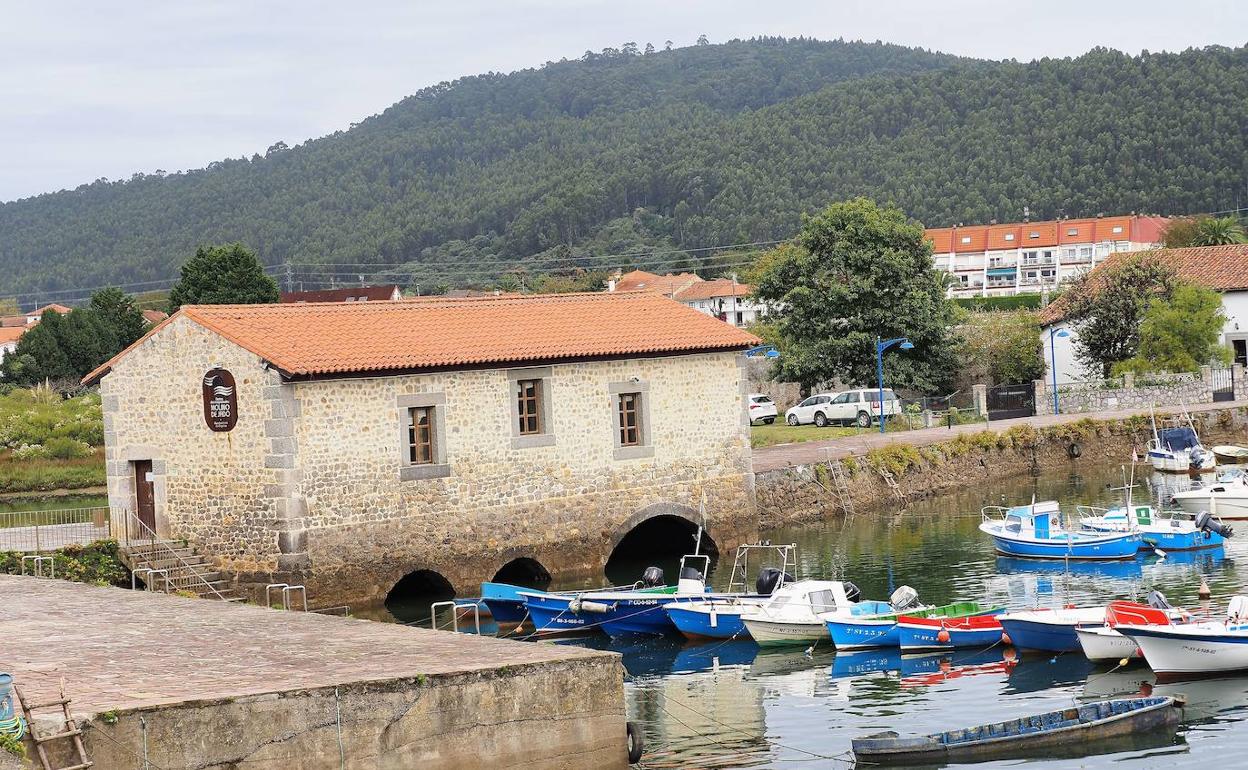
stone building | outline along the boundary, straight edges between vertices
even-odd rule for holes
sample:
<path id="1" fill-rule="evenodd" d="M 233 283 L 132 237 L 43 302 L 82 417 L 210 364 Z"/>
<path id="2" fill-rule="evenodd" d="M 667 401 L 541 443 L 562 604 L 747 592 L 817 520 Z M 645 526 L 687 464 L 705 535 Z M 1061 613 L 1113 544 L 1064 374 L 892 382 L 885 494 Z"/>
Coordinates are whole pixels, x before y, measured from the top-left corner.
<path id="1" fill-rule="evenodd" d="M 413 571 L 436 571 L 464 593 L 519 558 L 555 570 L 599 570 L 615 545 L 635 526 L 658 517 L 695 529 L 703 499 L 708 534 L 729 543 L 754 527 L 754 506 L 741 351 L 758 342 L 755 337 L 660 295 L 640 292 L 337 303 L 184 307 L 84 380 L 100 385 L 104 409 L 108 489 L 114 527 L 141 521 L 163 537 L 186 541 L 245 588 L 276 580 L 304 583 L 319 603 L 375 600 Z"/>

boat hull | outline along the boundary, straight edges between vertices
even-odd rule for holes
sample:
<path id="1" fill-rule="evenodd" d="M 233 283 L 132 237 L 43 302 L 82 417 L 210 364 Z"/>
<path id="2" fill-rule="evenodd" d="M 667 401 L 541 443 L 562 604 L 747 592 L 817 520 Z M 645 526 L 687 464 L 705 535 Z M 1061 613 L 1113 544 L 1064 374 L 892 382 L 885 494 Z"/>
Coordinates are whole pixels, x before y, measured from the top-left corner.
<path id="1" fill-rule="evenodd" d="M 1176 531 L 1152 530 L 1141 530 L 1141 538 L 1147 545 L 1166 551 L 1197 550 L 1222 547 L 1225 543 L 1223 536 L 1213 532 L 1192 529 Z"/>
<path id="2" fill-rule="evenodd" d="M 1135 641 L 1149 665 L 1162 681 L 1194 677 L 1215 676 L 1232 672 L 1248 671 L 1248 630 L 1230 631 L 1214 626 L 1206 627 L 1202 624 L 1170 626 L 1119 626 L 1117 631 Z"/>
<path id="3" fill-rule="evenodd" d="M 1086 612 L 1083 616 L 1073 617 L 1043 612 L 1034 612 L 1013 616 L 1008 614 L 1000 617 L 999 621 L 1010 644 L 1019 649 L 1052 652 L 1068 652 L 1081 650 L 1075 629 L 1079 627 L 1098 627 L 1104 625 L 1104 610 L 1099 613 L 1092 611 Z"/>
<path id="4" fill-rule="evenodd" d="M 1216 512 L 1217 517 L 1224 520 L 1243 520 L 1248 519 L 1248 488 L 1241 493 L 1221 493 L 1214 497 L 1207 492 L 1199 490 L 1174 494 L 1175 503 L 1184 511 L 1195 514 L 1204 511 Z"/>
<path id="5" fill-rule="evenodd" d="M 1142 657 L 1140 650 L 1133 640 L 1108 627 L 1098 628 L 1076 628 L 1075 633 L 1081 649 L 1088 659 L 1094 661 L 1114 661 Z"/>
<path id="6" fill-rule="evenodd" d="M 900 635 L 895 619 L 884 620 L 856 619 L 851 617 L 825 620 L 826 630 L 838 650 L 859 650 L 886 647 L 898 647 L 900 643 Z"/>
<path id="7" fill-rule="evenodd" d="M 814 643 L 827 638 L 826 625 L 822 622 L 805 623 L 790 621 L 780 621 L 757 618 L 746 617 L 742 619 L 747 630 L 759 646 L 777 646 L 807 644 Z"/>
<path id="8" fill-rule="evenodd" d="M 1099 539 L 1082 542 L 1053 541 L 1048 543 L 1033 541 L 1019 541 L 993 535 L 995 550 L 1001 555 L 1033 559 L 1106 561 L 1134 559 L 1139 549 L 1142 540 L 1137 534 L 1125 533 Z"/>
<path id="9" fill-rule="evenodd" d="M 677 603 L 665 604 L 664 609 L 672 623 L 683 636 L 690 639 L 750 639 L 750 634 L 742 619 L 742 613 L 750 607 L 740 604 L 712 607 L 703 602 Z"/>
<path id="10" fill-rule="evenodd" d="M 482 596 L 481 600 L 489 610 L 495 621 L 501 624 L 510 624 L 523 622 L 527 615 L 524 598 L 519 591 L 531 591 L 532 589 L 501 583 L 488 583 L 481 583 Z"/>
<path id="11" fill-rule="evenodd" d="M 1002 642 L 1003 628 L 993 616 L 979 616 L 966 619 L 941 619 L 926 623 L 901 620 L 897 625 L 900 649 L 904 652 L 930 651 L 963 648 L 978 648 L 991 646 Z M 942 642 L 942 630 L 945 638 Z"/>

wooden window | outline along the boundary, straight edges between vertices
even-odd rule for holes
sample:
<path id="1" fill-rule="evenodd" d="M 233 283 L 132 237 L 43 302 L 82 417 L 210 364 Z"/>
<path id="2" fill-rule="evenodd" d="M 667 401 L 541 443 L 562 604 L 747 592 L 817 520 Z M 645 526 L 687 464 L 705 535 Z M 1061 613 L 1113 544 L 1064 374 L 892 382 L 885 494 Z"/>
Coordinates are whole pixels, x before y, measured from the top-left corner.
<path id="1" fill-rule="evenodd" d="M 542 394 L 542 381 L 537 379 L 517 381 L 517 397 L 519 428 L 519 435 L 534 435 L 543 433 Z"/>
<path id="2" fill-rule="evenodd" d="M 642 442 L 641 436 L 640 411 L 640 393 L 621 393 L 618 397 L 618 411 L 619 445 L 623 447 L 639 446 Z"/>
<path id="3" fill-rule="evenodd" d="M 409 463 L 413 465 L 433 464 L 435 461 L 434 432 L 434 407 L 426 406 L 409 408 L 408 441 L 408 455 Z"/>

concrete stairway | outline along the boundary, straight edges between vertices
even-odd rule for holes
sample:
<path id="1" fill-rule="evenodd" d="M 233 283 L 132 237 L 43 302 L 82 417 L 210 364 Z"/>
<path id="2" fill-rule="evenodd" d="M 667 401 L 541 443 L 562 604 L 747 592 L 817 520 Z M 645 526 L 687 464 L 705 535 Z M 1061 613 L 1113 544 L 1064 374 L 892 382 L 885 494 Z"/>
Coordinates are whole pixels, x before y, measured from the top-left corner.
<path id="1" fill-rule="evenodd" d="M 138 576 L 139 580 L 154 582 L 153 589 L 170 592 L 186 592 L 202 598 L 217 599 L 233 602 L 241 602 L 245 599 L 238 595 L 224 575 L 214 569 L 210 563 L 191 548 L 179 542 L 162 540 L 131 544 L 122 548 L 124 559 L 132 571 L 151 569 L 168 571 L 164 574 L 148 575 L 142 572 Z"/>

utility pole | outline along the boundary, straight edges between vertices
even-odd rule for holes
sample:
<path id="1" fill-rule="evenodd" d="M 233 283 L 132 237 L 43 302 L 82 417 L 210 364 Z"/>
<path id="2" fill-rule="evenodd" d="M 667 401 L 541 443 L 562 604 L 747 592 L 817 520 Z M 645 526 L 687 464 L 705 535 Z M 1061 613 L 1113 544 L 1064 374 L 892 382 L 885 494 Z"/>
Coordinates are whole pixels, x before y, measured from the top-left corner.
<path id="1" fill-rule="evenodd" d="M 287 292 L 293 292 L 293 272 L 291 263 L 287 260 L 284 265 L 285 269 L 285 283 Z"/>

